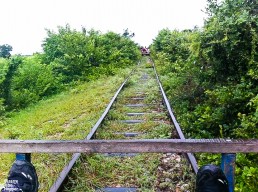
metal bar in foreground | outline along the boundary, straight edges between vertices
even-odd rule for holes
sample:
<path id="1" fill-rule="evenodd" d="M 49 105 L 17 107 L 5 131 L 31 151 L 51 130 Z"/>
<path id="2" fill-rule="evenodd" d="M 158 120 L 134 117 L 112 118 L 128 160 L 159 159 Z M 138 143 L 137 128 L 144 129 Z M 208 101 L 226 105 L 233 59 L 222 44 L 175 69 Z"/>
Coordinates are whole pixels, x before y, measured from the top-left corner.
<path id="1" fill-rule="evenodd" d="M 77 140 L 61 141 L 59 140 L 55 141 L 33 140 L 0 140 L 0 153 L 122 153 L 169 153 L 173 152 L 178 153 L 197 153 L 201 152 L 208 153 L 243 153 L 258 152 L 258 140 L 238 140 L 216 139 L 199 139 L 201 140 L 193 139 L 147 139 L 145 140 Z"/>

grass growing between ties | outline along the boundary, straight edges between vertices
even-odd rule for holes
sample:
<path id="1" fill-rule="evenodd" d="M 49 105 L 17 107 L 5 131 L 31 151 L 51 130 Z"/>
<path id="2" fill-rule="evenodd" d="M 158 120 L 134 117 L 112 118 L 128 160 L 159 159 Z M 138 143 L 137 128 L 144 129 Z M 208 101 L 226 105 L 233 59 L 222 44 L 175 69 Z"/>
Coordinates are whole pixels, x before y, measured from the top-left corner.
<path id="1" fill-rule="evenodd" d="M 112 187 L 135 187 L 139 189 L 138 191 L 154 192 L 157 191 L 175 191 L 177 184 L 186 186 L 184 182 L 190 178 L 190 177 L 180 183 L 176 178 L 180 178 L 182 174 L 182 170 L 186 170 L 184 174 L 189 173 L 190 168 L 180 163 L 176 161 L 177 157 L 170 157 L 172 155 L 147 153 L 143 154 L 125 154 L 121 153 L 120 156 L 116 154 L 100 154 L 81 157 L 80 162 L 77 163 L 72 175 L 69 179 L 69 184 L 65 191 L 74 191 L 78 192 L 89 191 L 94 191 L 99 188 Z M 97 139 L 113 140 L 114 139 L 167 139 L 171 137 L 173 127 L 167 117 L 165 108 L 162 103 L 158 85 L 151 65 L 144 59 L 122 91 L 104 123 L 100 128 L 96 135 Z M 126 123 L 125 120 L 139 120 L 144 121 L 139 123 Z M 129 133 L 135 133 L 136 137 L 129 137 L 125 135 Z M 139 115 L 128 116 L 128 113 L 143 113 Z M 170 167 L 167 162 L 173 162 Z M 187 185 L 188 189 L 193 186 Z M 177 169 L 177 174 L 173 171 Z M 134 105 L 141 105 L 140 107 Z M 167 170 L 168 172 L 164 177 Z"/>
<path id="2" fill-rule="evenodd" d="M 141 188 L 141 191 L 155 191 L 153 184 L 155 183 L 157 165 L 159 164 L 160 154 L 145 154 L 141 155 L 138 155 L 134 157 L 116 157 L 108 158 L 102 155 L 85 156 L 81 158 L 81 162 L 77 166 L 73 172 L 77 179 L 73 186 L 66 191 L 77 191 L 81 192 L 86 191 L 95 191 L 96 188 L 102 188 L 103 186 L 116 187 L 134 187 L 136 186 Z M 123 186 L 120 186 L 122 182 Z M 87 176 L 84 174 L 87 173 Z"/>
<path id="3" fill-rule="evenodd" d="M 56 96 L 40 101 L 39 103 L 31 106 L 22 111 L 10 114 L 6 121 L 5 125 L 1 126 L 1 139 L 10 139 L 57 140 L 61 140 L 84 139 L 103 112 L 110 100 L 113 96 L 117 89 L 124 80 L 125 76 L 132 70 L 128 68 L 121 71 L 120 75 L 112 76 L 102 78 L 98 80 L 82 84 Z M 51 186 L 56 179 L 59 173 L 69 160 L 71 155 L 67 154 L 32 154 L 32 161 L 36 168 L 39 177 L 40 187 L 40 191 L 48 191 Z M 1 165 L 0 166 L 0 183 L 4 183 L 4 179 L 7 179 L 7 174 L 13 161 L 15 158 L 13 154 L 5 154 L 0 156 Z"/>

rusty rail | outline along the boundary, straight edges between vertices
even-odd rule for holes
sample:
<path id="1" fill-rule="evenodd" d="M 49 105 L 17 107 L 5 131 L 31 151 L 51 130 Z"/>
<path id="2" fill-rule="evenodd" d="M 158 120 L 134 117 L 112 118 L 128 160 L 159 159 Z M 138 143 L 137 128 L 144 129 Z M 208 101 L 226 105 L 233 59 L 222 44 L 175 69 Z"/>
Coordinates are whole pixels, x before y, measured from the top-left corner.
<path id="1" fill-rule="evenodd" d="M 123 88 L 126 83 L 130 77 L 133 72 L 134 72 L 136 68 L 134 68 L 118 89 L 114 95 L 103 113 L 90 132 L 86 137 L 84 141 L 94 139 L 96 132 L 99 127 L 104 120 L 109 111 L 116 99 L 118 95 Z M 77 153 L 74 153 L 72 157 L 72 158 L 69 162 L 63 169 L 55 182 L 51 187 L 49 191 L 52 192 L 54 192 L 59 191 L 69 173 L 74 165 L 81 155 L 82 154 L 78 151 L 73 151 Z M 139 66 L 139 61 L 138 64 Z M 70 148 L 70 145 L 69 146 Z"/>
<path id="2" fill-rule="evenodd" d="M 161 83 L 154 63 L 151 58 L 150 60 L 153 66 L 158 83 L 164 100 L 164 102 L 167 108 L 170 118 L 172 121 L 176 129 L 178 135 L 180 139 L 185 139 L 185 137 L 181 129 L 179 124 L 176 119 L 169 102 Z M 195 173 L 197 174 L 198 170 L 198 165 L 195 156 L 191 153 L 186 153 L 186 155 Z"/>

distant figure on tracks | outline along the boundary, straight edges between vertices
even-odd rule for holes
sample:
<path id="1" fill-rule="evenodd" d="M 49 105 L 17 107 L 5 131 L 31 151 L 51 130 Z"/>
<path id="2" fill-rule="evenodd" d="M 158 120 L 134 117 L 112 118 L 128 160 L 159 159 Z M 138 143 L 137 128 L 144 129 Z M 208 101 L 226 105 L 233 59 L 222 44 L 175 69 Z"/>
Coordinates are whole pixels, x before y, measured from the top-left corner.
<path id="1" fill-rule="evenodd" d="M 142 56 L 146 55 L 150 55 L 150 51 L 149 48 L 145 47 L 142 47 L 140 48 Z"/>

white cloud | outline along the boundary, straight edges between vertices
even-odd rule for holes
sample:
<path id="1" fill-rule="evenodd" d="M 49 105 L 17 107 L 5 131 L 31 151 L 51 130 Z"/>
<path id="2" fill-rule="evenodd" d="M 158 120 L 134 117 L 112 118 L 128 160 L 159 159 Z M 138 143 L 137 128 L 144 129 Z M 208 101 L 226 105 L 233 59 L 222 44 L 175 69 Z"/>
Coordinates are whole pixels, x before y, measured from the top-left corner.
<path id="1" fill-rule="evenodd" d="M 9 0 L 1 2 L 0 12 L 2 16 L 0 19 L 0 44 L 6 43 L 12 45 L 14 49 L 14 53 L 30 54 L 37 51 L 41 51 L 41 45 L 42 41 L 46 36 L 45 28 L 54 29 L 59 25 L 64 25 L 68 23 L 74 28 L 80 30 L 82 25 L 88 29 L 93 28 L 102 32 L 111 31 L 122 33 L 124 29 L 129 28 L 130 31 L 135 32 L 134 40 L 142 45 L 149 45 L 161 29 L 165 28 L 176 29 L 190 29 L 197 25 L 202 26 L 205 15 L 201 10 L 205 10 L 206 0 L 126 0 L 39 0 Z"/>

